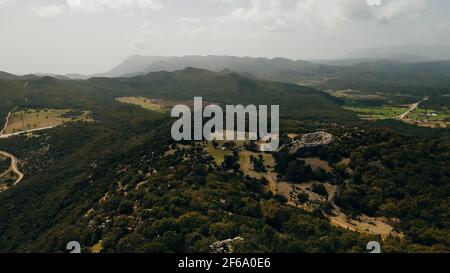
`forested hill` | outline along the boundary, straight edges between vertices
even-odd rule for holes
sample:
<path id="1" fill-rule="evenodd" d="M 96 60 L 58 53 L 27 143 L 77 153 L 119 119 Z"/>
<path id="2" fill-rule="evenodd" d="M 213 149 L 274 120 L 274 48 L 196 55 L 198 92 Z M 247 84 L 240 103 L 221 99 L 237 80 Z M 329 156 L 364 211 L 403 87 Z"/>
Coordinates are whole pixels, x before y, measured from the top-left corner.
<path id="1" fill-rule="evenodd" d="M 355 118 L 342 110 L 337 100 L 328 95 L 314 89 L 286 83 L 278 83 L 261 80 L 253 80 L 234 73 L 216 73 L 201 69 L 187 68 L 176 72 L 155 72 L 131 78 L 110 79 L 106 78 L 94 78 L 85 82 L 88 87 L 104 90 L 110 95 L 115 93 L 115 96 L 127 94 L 132 95 L 139 95 L 172 100 L 193 100 L 193 96 L 201 96 L 207 101 L 219 103 L 269 105 L 280 105 L 281 115 L 285 117 L 324 119 L 334 119 L 343 117 L 349 119 Z"/>
<path id="2" fill-rule="evenodd" d="M 274 59 L 227 56 L 192 56 L 160 58 L 156 57 L 134 56 L 119 64 L 111 73 L 99 74 L 105 76 L 118 76 L 115 71 L 122 71 L 121 76 L 128 77 L 139 75 L 144 75 L 150 72 L 166 71 L 171 72 L 191 67 L 218 72 L 229 70 L 251 78 L 293 83 L 306 82 L 320 83 L 323 88 L 346 89 L 358 89 L 390 93 L 400 92 L 405 94 L 426 95 L 439 95 L 447 92 L 450 80 L 450 61 L 434 61 L 404 62 L 387 58 L 366 59 L 362 58 L 330 62 L 327 64 L 281 58 L 272 58 Z M 146 63 L 148 68 L 143 69 Z"/>
<path id="3" fill-rule="evenodd" d="M 0 250 L 8 252 L 29 251 L 64 252 L 66 242 L 74 240 L 81 241 L 84 251 L 95 251 L 90 248 L 99 244 L 104 252 L 206 252 L 213 242 L 241 236 L 246 240 L 235 249 L 240 252 L 363 252 L 367 242 L 381 238 L 333 227 L 319 209 L 309 212 L 286 205 L 286 197 L 272 194 L 266 179 L 250 178 L 244 171 L 236 151 L 225 157 L 219 165 L 203 143 L 174 143 L 170 135 L 171 120 L 167 114 L 120 102 L 115 98 L 140 96 L 189 103 L 196 96 L 203 96 L 205 101 L 232 104 L 280 104 L 282 120 L 282 142 L 288 142 L 288 134 L 325 130 L 336 136 L 333 144 L 318 150 L 312 156 L 331 168 L 329 175 L 322 172 L 321 178 L 336 184 L 339 204 L 347 214 L 367 213 L 374 217 L 395 217 L 394 228 L 405 234 L 405 240 L 387 239 L 384 244 L 386 251 L 431 251 L 448 250 L 446 211 L 448 195 L 448 143 L 415 137 L 409 137 L 359 122 L 355 114 L 343 110 L 339 100 L 317 90 L 292 84 L 249 79 L 235 73 L 218 73 L 191 68 L 173 72 L 156 72 L 131 78 L 94 78 L 83 81 L 60 80 L 50 77 L 27 80 L 0 81 L 0 108 L 4 115 L 13 109 L 70 109 L 75 112 L 88 111 L 92 121 L 71 122 L 33 135 L 0 139 L 0 149 L 15 154 L 26 177 L 19 184 L 0 194 Z M 282 152 L 276 158 L 276 166 L 292 159 L 292 165 L 286 167 L 294 178 L 307 172 L 312 173 L 296 155 L 284 158 Z M 431 170 L 434 174 L 428 187 L 422 187 L 421 170 Z M 433 201 L 431 206 L 421 204 L 424 199 Z M 351 171 L 340 165 L 347 160 Z M 379 185 L 386 187 L 381 196 Z M 410 149 L 418 149 L 414 157 Z"/>

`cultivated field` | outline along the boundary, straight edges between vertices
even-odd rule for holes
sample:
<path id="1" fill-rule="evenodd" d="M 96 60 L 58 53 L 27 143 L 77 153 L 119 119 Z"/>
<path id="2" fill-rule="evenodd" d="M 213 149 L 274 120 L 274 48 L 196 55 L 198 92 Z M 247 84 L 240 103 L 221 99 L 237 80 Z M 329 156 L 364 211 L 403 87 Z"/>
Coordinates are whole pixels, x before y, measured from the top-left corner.
<path id="1" fill-rule="evenodd" d="M 448 128 L 450 125 L 450 111 L 447 107 L 441 111 L 430 109 L 425 109 L 419 108 L 406 115 L 403 121 L 412 124 L 423 127 L 436 128 Z"/>
<path id="2" fill-rule="evenodd" d="M 357 106 L 353 107 L 344 107 L 344 109 L 352 111 L 358 113 L 358 115 L 361 119 L 370 120 L 375 120 L 392 119 L 405 113 L 409 109 L 406 107 L 384 106 Z"/>

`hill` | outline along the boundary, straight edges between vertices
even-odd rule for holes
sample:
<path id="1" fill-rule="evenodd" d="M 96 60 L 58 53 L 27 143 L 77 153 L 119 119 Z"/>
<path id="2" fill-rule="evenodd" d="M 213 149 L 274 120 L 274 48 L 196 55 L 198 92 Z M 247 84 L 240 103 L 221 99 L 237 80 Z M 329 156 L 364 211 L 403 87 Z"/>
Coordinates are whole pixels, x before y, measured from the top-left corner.
<path id="1" fill-rule="evenodd" d="M 62 252 L 68 241 L 79 240 L 84 251 L 123 252 L 209 252 L 209 246 L 215 242 L 240 236 L 246 239 L 234 248 L 236 252 L 364 252 L 367 241 L 378 240 L 377 236 L 354 232 L 332 226 L 325 215 L 333 203 L 324 202 L 311 212 L 292 206 L 285 196 L 272 192 L 264 175 L 248 176 L 248 167 L 237 159 L 241 147 L 237 147 L 223 158 L 223 164 L 217 164 L 214 155 L 203 148 L 205 143 L 175 143 L 170 136 L 171 119 L 166 114 L 119 102 L 116 97 L 139 96 L 182 102 L 192 101 L 193 96 L 203 96 L 205 101 L 234 104 L 280 104 L 282 120 L 282 142 L 289 143 L 289 134 L 325 130 L 332 133 L 334 141 L 329 145 L 305 151 L 313 161 L 328 167 L 329 173 L 307 166 L 302 154 L 275 153 L 272 170 L 294 185 L 302 186 L 302 180 L 316 179 L 334 187 L 336 201 L 346 214 L 354 218 L 363 213 L 373 217 L 393 217 L 392 225 L 405 239 L 387 238 L 383 243 L 385 252 L 406 251 L 448 251 L 448 221 L 445 215 L 448 209 L 448 145 L 445 139 L 434 140 L 403 135 L 358 120 L 354 114 L 341 109 L 340 101 L 314 89 L 291 84 L 250 79 L 229 71 L 220 74 L 192 67 L 173 72 L 155 72 L 129 78 L 92 78 L 88 80 L 59 80 L 48 76 L 27 81 L 0 81 L 0 105 L 6 112 L 15 107 L 22 109 L 69 109 L 73 112 L 89 111 L 93 122 L 74 121 L 31 136 L 14 137 L 0 140 L 0 149 L 15 155 L 25 176 L 19 184 L 0 194 L 0 249 L 5 252 Z M 305 195 L 297 191 L 288 197 L 305 201 Z M 250 159 L 248 164 L 261 165 L 263 157 Z M 378 185 L 383 185 L 382 195 Z"/>
<path id="2" fill-rule="evenodd" d="M 198 56 L 168 57 L 134 56 L 128 59 L 106 74 L 94 75 L 102 77 L 124 76 L 129 77 L 145 74 L 151 72 L 166 71 L 171 72 L 191 67 L 208 70 L 216 72 L 220 72 L 228 69 L 247 76 L 251 75 L 256 78 L 270 80 L 288 82 L 296 82 L 302 78 L 315 76 L 332 74 L 335 69 L 331 67 L 300 60 L 294 61 L 289 59 L 281 58 L 267 59 L 269 58 L 236 57 L 232 56 Z"/>
<path id="3" fill-rule="evenodd" d="M 446 46 L 432 46 L 410 45 L 399 45 L 397 46 L 370 48 L 358 49 L 351 52 L 344 57 L 346 59 L 368 58 L 375 59 L 388 59 L 406 62 L 425 62 L 443 60 L 450 60 L 450 48 Z"/>
<path id="4" fill-rule="evenodd" d="M 150 67 L 154 63 L 169 59 L 171 57 L 153 56 L 144 56 L 136 55 L 128 58 L 124 61 L 106 73 L 93 75 L 91 76 L 98 77 L 119 77 L 129 75 L 138 74 L 144 71 Z"/>

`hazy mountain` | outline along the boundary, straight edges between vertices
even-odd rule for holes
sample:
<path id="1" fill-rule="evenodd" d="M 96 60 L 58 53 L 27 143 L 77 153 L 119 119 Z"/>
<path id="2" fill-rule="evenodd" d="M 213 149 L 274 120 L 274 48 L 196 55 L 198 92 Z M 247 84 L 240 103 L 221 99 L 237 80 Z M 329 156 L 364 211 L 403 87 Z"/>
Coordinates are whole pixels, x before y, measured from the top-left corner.
<path id="1" fill-rule="evenodd" d="M 72 78 L 65 75 L 62 75 L 50 73 L 36 73 L 37 76 L 42 77 L 50 77 L 55 78 L 61 80 L 68 80 L 72 79 Z"/>
<path id="2" fill-rule="evenodd" d="M 15 80 L 19 77 L 17 76 L 16 75 L 1 71 L 0 72 L 0 79 L 3 80 Z"/>
<path id="3" fill-rule="evenodd" d="M 93 76 L 98 77 L 118 77 L 131 74 L 138 74 L 143 71 L 144 71 L 153 64 L 157 62 L 165 60 L 171 57 L 153 56 L 144 56 L 136 55 L 130 57 L 106 73 L 93 75 Z"/>
<path id="4" fill-rule="evenodd" d="M 82 80 L 90 78 L 90 76 L 76 73 L 69 73 L 64 75 L 66 77 L 67 77 L 71 79 Z"/>
<path id="5" fill-rule="evenodd" d="M 414 56 L 410 55 L 409 57 L 404 55 L 405 56 L 391 56 L 391 58 L 361 58 L 343 59 L 321 60 L 312 60 L 312 62 L 319 64 L 346 67 L 354 66 L 358 65 L 371 63 L 383 61 L 392 61 L 404 63 L 428 62 L 432 62 L 437 61 L 430 58 L 426 58 L 418 56 Z"/>
<path id="6" fill-rule="evenodd" d="M 3 80 L 11 81 L 12 80 L 27 80 L 39 78 L 39 76 L 37 75 L 32 74 L 22 75 L 16 75 L 9 73 L 1 71 L 0 72 L 0 79 Z"/>
<path id="7" fill-rule="evenodd" d="M 299 79 L 320 76 L 326 76 L 334 74 L 336 70 L 335 67 L 323 65 L 301 60 L 295 61 L 283 58 L 275 58 L 271 59 L 265 58 L 240 57 L 228 56 L 195 56 L 173 57 L 157 57 L 133 56 L 106 74 L 94 75 L 98 77 L 107 77 L 120 76 L 129 77 L 146 74 L 150 72 L 165 71 L 171 72 L 190 67 L 209 70 L 214 72 L 233 71 L 239 74 L 247 77 L 286 82 L 297 82 Z"/>
<path id="8" fill-rule="evenodd" d="M 373 48 L 368 48 L 358 49 L 351 52 L 344 57 L 344 59 L 386 59 L 397 60 L 405 62 L 424 62 L 440 60 L 450 60 L 450 47 L 446 46 L 432 46 L 410 45 L 400 45 L 396 46 Z"/>

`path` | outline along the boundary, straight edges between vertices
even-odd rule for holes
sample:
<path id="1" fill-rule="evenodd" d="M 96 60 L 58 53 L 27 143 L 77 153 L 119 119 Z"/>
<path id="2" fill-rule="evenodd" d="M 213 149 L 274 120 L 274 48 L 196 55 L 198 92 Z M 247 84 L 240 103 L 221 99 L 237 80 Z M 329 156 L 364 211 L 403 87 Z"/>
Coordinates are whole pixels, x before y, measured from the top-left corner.
<path id="1" fill-rule="evenodd" d="M 9 119 L 11 115 L 11 112 L 9 112 L 7 118 L 6 116 L 6 121 L 4 126 L 2 130 L 0 132 L 0 137 L 4 135 L 2 134 L 6 131 L 8 123 L 9 123 Z"/>
<path id="2" fill-rule="evenodd" d="M 0 175 L 0 177 L 2 177 L 12 172 L 13 173 L 17 176 L 17 178 L 13 185 L 14 186 L 21 182 L 24 178 L 24 174 L 19 170 L 18 165 L 18 159 L 13 155 L 9 153 L 4 151 L 0 151 L 0 155 L 2 155 L 5 157 L 10 158 L 11 162 L 10 167 L 5 172 Z M 9 112 L 7 118 L 6 116 L 6 121 L 4 126 L 2 130 L 0 132 L 0 139 L 2 139 L 10 137 L 14 135 L 18 135 L 26 132 L 21 132 L 13 134 L 10 134 L 4 135 L 4 133 L 8 125 L 10 117 L 11 117 L 11 112 Z M 39 128 L 42 129 L 44 128 Z"/>
<path id="3" fill-rule="evenodd" d="M 404 113 L 394 118 L 395 119 L 403 120 L 404 119 L 412 112 L 416 110 L 422 102 L 426 101 L 430 98 L 428 97 L 425 98 L 416 103 L 409 105 L 409 109 Z"/>
<path id="4" fill-rule="evenodd" d="M 9 157 L 11 161 L 11 163 L 10 167 L 2 176 L 10 172 L 14 172 L 12 173 L 16 174 L 17 178 L 13 185 L 14 186 L 21 182 L 23 180 L 24 176 L 24 174 L 19 170 L 18 166 L 18 162 L 17 158 L 13 155 L 9 153 L 4 151 L 0 151 L 0 154 L 6 157 Z"/>
<path id="5" fill-rule="evenodd" d="M 45 130 L 51 129 L 56 127 L 59 125 L 56 125 L 52 126 L 45 127 L 34 129 L 23 131 L 18 132 L 4 135 L 2 134 L 0 135 L 0 139 L 3 139 L 8 138 L 14 136 L 16 136 L 28 133 L 33 132 Z"/>

